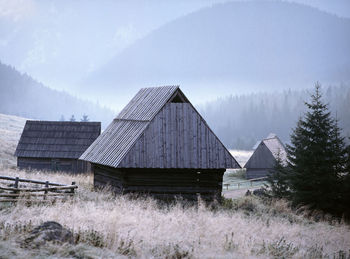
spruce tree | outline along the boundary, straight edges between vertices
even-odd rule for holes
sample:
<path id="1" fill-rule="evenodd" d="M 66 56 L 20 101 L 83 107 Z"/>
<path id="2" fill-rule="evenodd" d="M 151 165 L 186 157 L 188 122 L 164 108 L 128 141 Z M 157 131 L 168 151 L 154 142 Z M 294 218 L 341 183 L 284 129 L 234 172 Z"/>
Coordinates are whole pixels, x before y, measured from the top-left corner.
<path id="1" fill-rule="evenodd" d="M 84 114 L 82 117 L 81 122 L 88 122 L 89 120 L 88 115 Z"/>
<path id="2" fill-rule="evenodd" d="M 271 171 L 270 170 L 266 180 L 268 184 L 266 185 L 271 191 L 272 196 L 276 198 L 285 198 L 289 197 L 289 193 L 288 174 L 288 169 L 281 159 L 279 154 L 278 153 L 274 168 Z"/>
<path id="3" fill-rule="evenodd" d="M 338 214 L 340 209 L 339 205 L 341 193 L 340 194 L 341 187 L 340 176 L 345 166 L 344 159 L 344 140 L 340 135 L 340 131 L 336 121 L 332 118 L 328 109 L 327 105 L 322 102 L 322 96 L 320 90 L 320 86 L 316 84 L 314 94 L 311 94 L 311 103 L 305 103 L 308 109 L 304 117 L 299 119 L 298 123 L 291 136 L 291 145 L 287 145 L 289 166 L 292 172 L 288 175 L 291 193 L 291 197 L 294 203 L 298 205 L 307 205 L 312 209 L 316 209 L 331 213 Z"/>

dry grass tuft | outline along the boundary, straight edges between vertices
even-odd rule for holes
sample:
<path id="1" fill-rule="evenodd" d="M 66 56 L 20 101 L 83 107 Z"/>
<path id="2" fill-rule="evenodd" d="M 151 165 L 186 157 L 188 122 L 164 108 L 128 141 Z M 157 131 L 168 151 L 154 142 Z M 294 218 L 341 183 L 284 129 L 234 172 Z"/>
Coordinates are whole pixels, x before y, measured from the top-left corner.
<path id="1" fill-rule="evenodd" d="M 26 119 L 20 117 L 8 115 L 0 114 L 0 165 L 4 167 L 9 167 L 14 168 L 16 165 L 16 161 L 13 155 L 15 151 L 16 147 L 22 131 L 26 121 Z"/>

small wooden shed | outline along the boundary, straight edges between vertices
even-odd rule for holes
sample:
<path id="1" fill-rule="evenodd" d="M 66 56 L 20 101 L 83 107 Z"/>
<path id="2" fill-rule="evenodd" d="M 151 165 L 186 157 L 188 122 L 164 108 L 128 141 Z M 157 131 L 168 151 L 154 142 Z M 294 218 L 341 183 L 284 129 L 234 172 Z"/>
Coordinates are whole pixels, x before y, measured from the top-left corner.
<path id="1" fill-rule="evenodd" d="M 255 146 L 254 152 L 250 158 L 245 165 L 247 179 L 259 178 L 267 176 L 270 171 L 274 168 L 277 158 L 279 157 L 282 163 L 286 163 L 287 159 L 287 155 L 285 147 L 278 137 L 274 134 L 270 134 L 267 138 L 263 139 L 259 144 Z"/>
<path id="2" fill-rule="evenodd" d="M 176 195 L 181 195 L 187 198 L 195 198 L 198 194 L 207 200 L 221 195 L 223 174 L 227 168 L 239 168 L 240 166 L 212 131 L 204 120 L 177 86 L 142 88 L 119 114 L 107 128 L 85 152 L 80 158 L 92 163 L 95 187 L 109 185 L 118 193 L 140 192 L 162 197 L 172 197 Z"/>
<path id="3" fill-rule="evenodd" d="M 91 170 L 91 165 L 85 161 L 78 160 L 82 154 L 93 142 L 101 133 L 101 122 L 73 122 L 69 121 L 65 122 L 57 121 L 41 121 L 27 120 L 17 147 L 15 154 L 17 158 L 17 166 L 20 168 L 43 170 L 64 171 L 74 173 L 83 173 Z"/>

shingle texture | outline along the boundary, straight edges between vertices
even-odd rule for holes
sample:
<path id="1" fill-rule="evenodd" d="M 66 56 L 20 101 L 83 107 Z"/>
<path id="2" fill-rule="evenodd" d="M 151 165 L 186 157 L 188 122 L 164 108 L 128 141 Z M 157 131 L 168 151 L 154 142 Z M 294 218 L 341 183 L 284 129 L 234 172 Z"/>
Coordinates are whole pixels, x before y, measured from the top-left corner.
<path id="1" fill-rule="evenodd" d="M 115 119 L 122 120 L 130 120 L 151 121 L 154 117 L 179 87 L 177 86 L 167 86 L 163 87 L 142 88 L 126 106 L 119 114 Z"/>
<path id="2" fill-rule="evenodd" d="M 28 120 L 25 125 L 14 156 L 20 157 L 43 158 L 71 158 L 78 159 L 82 154 L 100 134 L 101 130 L 101 122 L 72 122 L 50 121 L 34 121 Z"/>
<path id="3" fill-rule="evenodd" d="M 94 163 L 112 167 L 139 168 L 170 168 L 169 164 L 172 164 L 171 168 L 203 168 L 204 163 L 206 168 L 232 168 L 239 167 L 239 165 L 210 129 L 206 123 L 188 101 L 177 85 L 161 87 L 145 88 L 141 89 L 106 129 L 88 149 L 84 153 L 80 159 Z M 210 160 L 206 164 L 197 158 L 194 164 L 190 159 L 196 156 L 202 158 L 211 152 L 211 158 L 214 151 L 218 160 L 222 159 L 223 163 L 218 163 L 216 159 Z M 186 102 L 182 105 L 171 102 L 171 99 L 179 95 Z M 183 153 L 190 147 L 192 147 L 187 156 L 181 157 L 178 155 Z M 161 159 L 160 158 L 165 159 L 164 163 L 149 162 Z M 177 159 L 175 165 L 166 159 L 172 160 Z M 171 103 L 173 108 L 166 106 L 167 103 Z M 203 136 L 199 135 L 202 127 Z M 219 149 L 221 153 L 216 154 Z M 185 134 L 189 138 L 184 138 Z M 203 130 L 207 127 L 207 131 Z M 207 142 L 211 139 L 211 143 Z"/>
<path id="4" fill-rule="evenodd" d="M 100 136 L 82 155 L 80 159 L 95 163 L 96 163 L 113 167 L 117 167 L 125 155 L 130 149 L 135 142 L 142 133 L 149 123 L 146 121 L 120 120 L 115 119 Z"/>

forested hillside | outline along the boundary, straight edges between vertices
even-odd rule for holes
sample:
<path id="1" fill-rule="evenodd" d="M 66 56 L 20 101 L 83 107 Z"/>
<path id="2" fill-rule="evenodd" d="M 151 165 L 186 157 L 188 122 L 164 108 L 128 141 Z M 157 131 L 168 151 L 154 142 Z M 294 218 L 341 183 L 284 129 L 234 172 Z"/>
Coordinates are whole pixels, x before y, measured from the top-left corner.
<path id="1" fill-rule="evenodd" d="M 295 88 L 305 89 L 318 80 L 326 84 L 337 84 L 350 81 L 350 19 L 338 17 L 309 6 L 281 1 L 238 1 L 214 5 L 200 10 L 175 20 L 161 27 L 136 42 L 88 77 L 82 84 L 82 90 L 93 92 L 95 86 L 103 87 L 103 91 L 99 91 L 97 95 L 109 95 L 118 92 L 117 99 L 132 91 L 136 91 L 141 85 L 152 86 L 168 84 L 179 84 L 190 97 L 192 101 L 210 95 L 215 97 L 230 94 L 234 91 L 251 91 Z"/>
<path id="2" fill-rule="evenodd" d="M 265 137 L 272 132 L 277 134 L 284 142 L 288 142 L 291 131 L 296 125 L 298 118 L 303 114 L 305 107 L 304 102 L 309 95 L 307 90 L 287 90 L 283 91 L 270 93 L 258 93 L 243 95 L 232 95 L 224 98 L 220 98 L 215 101 L 199 106 L 199 110 L 210 126 L 228 147 L 234 149 L 251 149 L 257 141 Z M 343 86 L 323 87 L 325 102 L 329 104 L 332 114 L 338 118 L 340 127 L 343 128 L 343 135 L 350 137 L 350 86 L 341 85 Z"/>
<path id="3" fill-rule="evenodd" d="M 20 116 L 33 119 L 48 120 L 58 120 L 64 117 L 67 121 L 73 114 L 77 120 L 80 120 L 84 114 L 88 115 L 90 121 L 102 121 L 104 126 L 112 120 L 115 114 L 112 110 L 102 107 L 97 104 L 79 99 L 64 92 L 51 89 L 36 81 L 26 74 L 22 74 L 12 67 L 0 63 L 0 113 Z"/>

